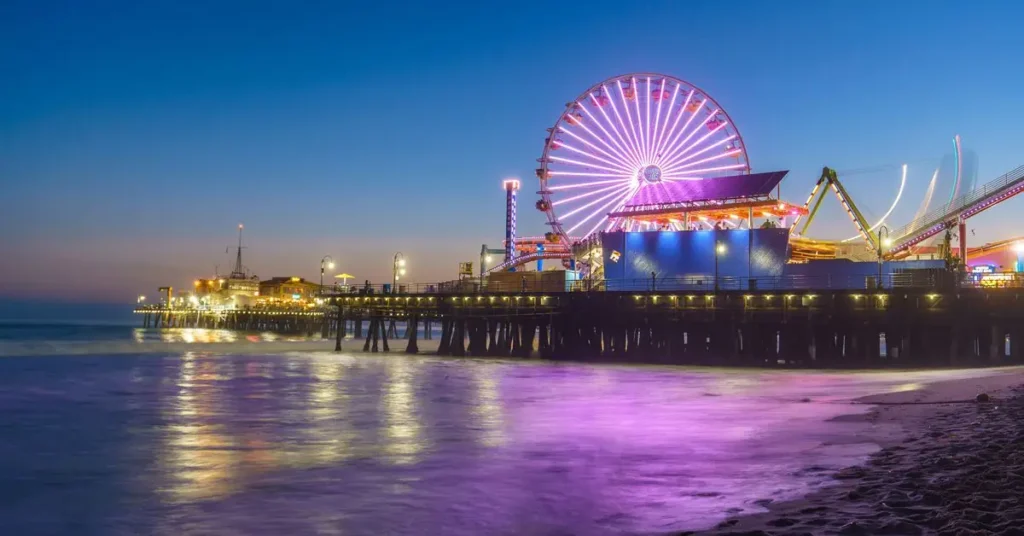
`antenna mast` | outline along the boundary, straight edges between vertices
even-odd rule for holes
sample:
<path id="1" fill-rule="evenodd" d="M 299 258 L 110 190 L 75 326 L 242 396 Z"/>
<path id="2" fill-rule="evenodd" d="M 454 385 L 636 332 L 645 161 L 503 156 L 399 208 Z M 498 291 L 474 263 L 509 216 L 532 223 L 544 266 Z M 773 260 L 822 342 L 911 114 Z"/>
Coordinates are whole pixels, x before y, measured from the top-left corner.
<path id="1" fill-rule="evenodd" d="M 242 262 L 242 231 L 244 227 L 241 223 L 238 226 L 238 242 L 235 266 L 230 276 L 233 279 L 245 279 L 246 277 Z"/>

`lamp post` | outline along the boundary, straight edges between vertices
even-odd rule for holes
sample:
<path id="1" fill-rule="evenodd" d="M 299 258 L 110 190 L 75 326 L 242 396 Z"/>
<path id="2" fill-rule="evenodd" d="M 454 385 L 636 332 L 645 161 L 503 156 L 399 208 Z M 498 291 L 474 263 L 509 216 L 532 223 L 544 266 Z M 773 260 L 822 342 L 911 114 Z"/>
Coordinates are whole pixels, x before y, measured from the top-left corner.
<path id="1" fill-rule="evenodd" d="M 325 255 L 320 262 L 320 278 L 319 295 L 322 296 L 323 294 L 323 277 L 324 279 L 325 268 L 333 270 L 335 266 L 333 259 L 330 255 Z"/>
<path id="2" fill-rule="evenodd" d="M 720 242 L 716 242 L 715 249 L 715 261 L 714 266 L 715 270 L 714 277 L 714 291 L 717 293 L 719 289 L 719 256 L 720 256 L 726 253 L 726 245 Z"/>
<path id="3" fill-rule="evenodd" d="M 891 244 L 891 240 L 889 237 L 889 230 L 884 224 L 878 228 L 877 254 L 878 272 L 877 288 L 881 289 L 884 285 L 882 284 L 883 258 L 883 248 L 887 249 Z"/>
<path id="4" fill-rule="evenodd" d="M 397 282 L 399 281 L 400 277 L 406 275 L 406 268 L 405 270 L 406 261 L 402 252 L 396 252 L 393 258 L 393 272 L 392 293 L 397 292 Z"/>

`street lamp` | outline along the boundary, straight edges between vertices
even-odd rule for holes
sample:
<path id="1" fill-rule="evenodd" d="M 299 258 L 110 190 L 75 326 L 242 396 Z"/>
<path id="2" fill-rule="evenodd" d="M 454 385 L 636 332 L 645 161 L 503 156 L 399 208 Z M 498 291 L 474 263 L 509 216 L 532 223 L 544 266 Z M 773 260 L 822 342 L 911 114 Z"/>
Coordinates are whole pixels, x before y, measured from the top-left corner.
<path id="1" fill-rule="evenodd" d="M 716 242 L 715 249 L 715 262 L 714 266 L 715 270 L 714 279 L 714 291 L 717 293 L 719 289 L 719 257 L 727 252 L 725 244 L 720 242 Z"/>
<path id="2" fill-rule="evenodd" d="M 325 255 L 320 262 L 320 280 L 319 293 L 322 297 L 323 293 L 323 279 L 325 271 L 325 268 L 333 270 L 335 266 L 333 259 L 330 255 Z"/>
<path id="3" fill-rule="evenodd" d="M 883 255 L 884 249 L 888 249 L 892 245 L 892 241 L 889 235 L 889 230 L 884 224 L 878 228 L 877 236 L 878 238 L 877 254 L 878 272 L 877 288 L 883 288 L 882 279 Z"/>
<path id="4" fill-rule="evenodd" d="M 406 262 L 403 253 L 397 252 L 393 258 L 393 272 L 392 293 L 397 292 L 397 284 L 401 276 L 406 275 L 406 268 L 405 270 Z"/>

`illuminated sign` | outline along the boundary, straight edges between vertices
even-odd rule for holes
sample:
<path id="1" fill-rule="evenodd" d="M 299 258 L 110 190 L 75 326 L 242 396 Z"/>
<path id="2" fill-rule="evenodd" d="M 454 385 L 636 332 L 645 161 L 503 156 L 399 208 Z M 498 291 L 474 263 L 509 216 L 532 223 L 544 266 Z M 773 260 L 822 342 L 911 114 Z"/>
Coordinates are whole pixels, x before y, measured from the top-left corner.
<path id="1" fill-rule="evenodd" d="M 978 265 L 971 268 L 972 273 L 995 273 L 995 267 L 991 265 Z"/>
<path id="2" fill-rule="evenodd" d="M 998 273 L 993 274 L 988 274 L 981 277 L 980 283 L 982 287 L 1002 287 L 1011 285 L 1014 279 L 1014 274 Z"/>

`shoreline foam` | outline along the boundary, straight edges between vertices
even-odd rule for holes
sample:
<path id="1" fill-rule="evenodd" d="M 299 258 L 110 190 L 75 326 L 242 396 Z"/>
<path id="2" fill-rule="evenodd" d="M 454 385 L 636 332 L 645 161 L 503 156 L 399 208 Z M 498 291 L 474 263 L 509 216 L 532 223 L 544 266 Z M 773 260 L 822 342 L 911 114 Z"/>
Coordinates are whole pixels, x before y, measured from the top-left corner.
<path id="1" fill-rule="evenodd" d="M 682 534 L 846 534 L 923 534 L 936 532 L 966 534 L 1024 534 L 1019 520 L 1024 518 L 1024 501 L 1019 501 L 1019 491 L 1024 484 L 1024 423 L 1018 418 L 1024 411 L 1024 376 L 1020 369 L 1009 369 L 993 375 L 932 383 L 918 390 L 872 395 L 856 399 L 853 403 L 875 405 L 871 412 L 840 417 L 835 420 L 865 422 L 873 426 L 866 439 L 882 447 L 863 465 L 846 468 L 833 475 L 836 483 L 799 500 L 773 504 L 769 496 L 761 502 L 769 512 L 726 519 L 713 529 Z M 974 398 L 982 392 L 991 396 L 991 402 L 976 402 Z"/>

